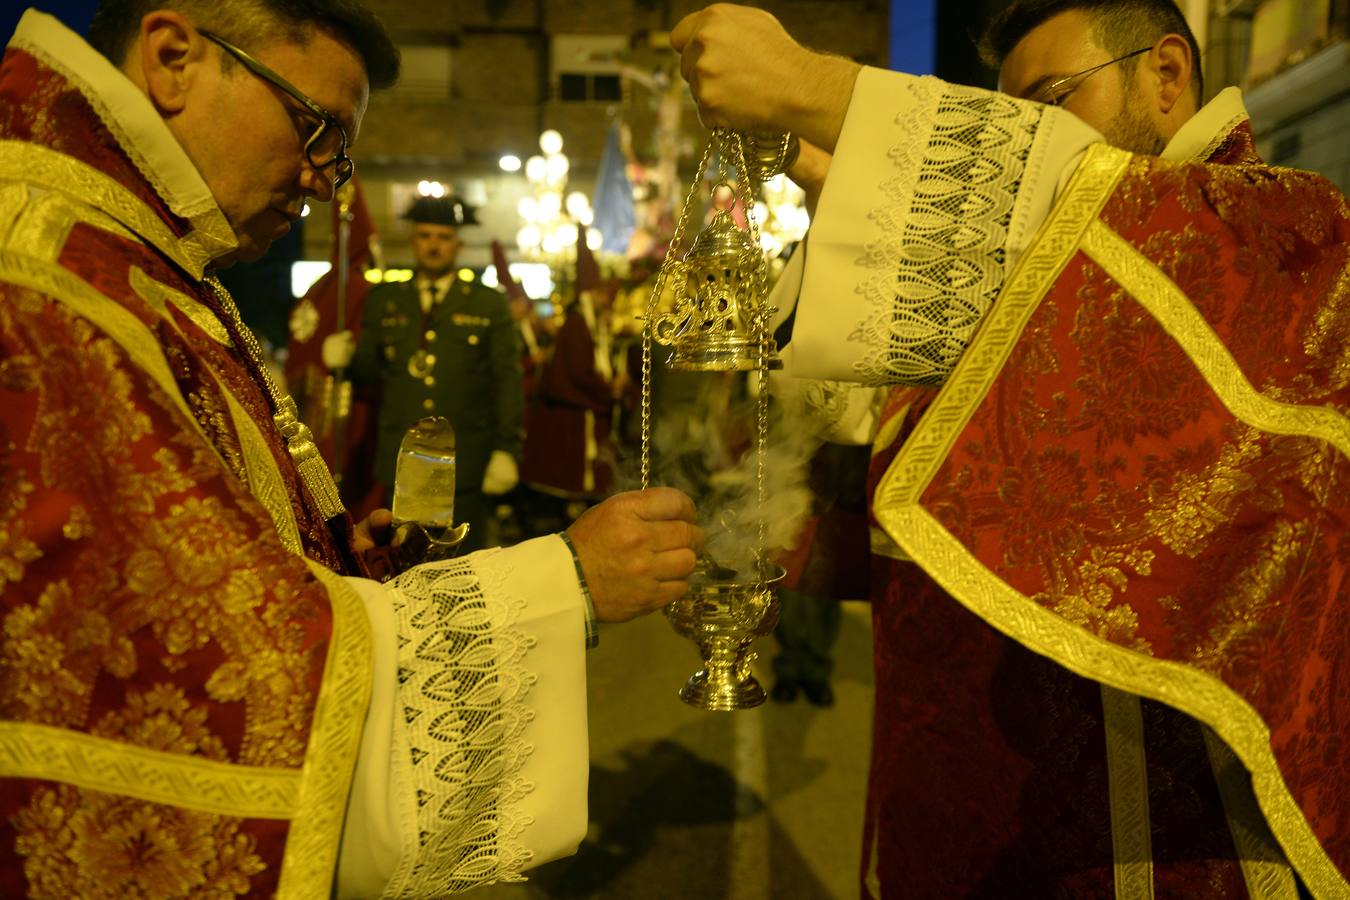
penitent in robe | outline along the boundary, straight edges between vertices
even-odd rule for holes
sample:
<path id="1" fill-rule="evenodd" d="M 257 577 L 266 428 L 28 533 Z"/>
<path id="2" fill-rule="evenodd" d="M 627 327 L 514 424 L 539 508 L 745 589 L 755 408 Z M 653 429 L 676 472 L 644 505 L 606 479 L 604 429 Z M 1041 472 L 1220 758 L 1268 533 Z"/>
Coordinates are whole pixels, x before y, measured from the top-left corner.
<path id="1" fill-rule="evenodd" d="M 274 420 L 279 410 L 230 299 L 203 277 L 211 262 L 235 249 L 235 238 L 204 182 L 146 97 L 110 63 L 54 19 L 29 10 L 0 64 L 0 781 L 0 895 L 7 898 L 246 897 L 438 897 L 488 881 L 518 878 L 522 868 L 572 851 L 586 830 L 584 606 L 570 553 L 557 536 L 409 571 L 386 586 L 360 576 L 346 514 L 324 507 L 317 482 L 301 477 Z"/>
<path id="2" fill-rule="evenodd" d="M 1292 897 L 1300 881 L 1318 898 L 1350 895 L 1350 534 L 1350 219 L 1344 195 L 1320 176 L 1263 164 L 1236 88 L 1221 93 L 1178 132 L 1160 158 L 1111 149 L 1088 127 L 1064 111 L 935 80 L 862 70 L 808 242 L 777 287 L 776 306 L 797 309 L 786 372 L 806 377 L 895 385 L 874 445 L 872 510 L 876 712 L 861 881 L 865 897 Z"/>

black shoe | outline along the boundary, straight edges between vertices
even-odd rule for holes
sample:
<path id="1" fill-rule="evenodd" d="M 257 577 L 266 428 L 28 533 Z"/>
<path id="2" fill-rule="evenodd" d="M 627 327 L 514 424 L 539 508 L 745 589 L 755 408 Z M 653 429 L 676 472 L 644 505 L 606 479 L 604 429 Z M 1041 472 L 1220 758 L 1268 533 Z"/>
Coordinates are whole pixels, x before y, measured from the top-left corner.
<path id="1" fill-rule="evenodd" d="M 826 708 L 834 705 L 835 699 L 833 691 L 828 682 L 805 682 L 800 685 L 807 700 L 813 705 Z"/>
<path id="2" fill-rule="evenodd" d="M 778 703 L 788 703 L 792 702 L 796 699 L 799 688 L 796 682 L 786 679 L 779 679 L 772 688 L 770 695 L 773 700 Z"/>

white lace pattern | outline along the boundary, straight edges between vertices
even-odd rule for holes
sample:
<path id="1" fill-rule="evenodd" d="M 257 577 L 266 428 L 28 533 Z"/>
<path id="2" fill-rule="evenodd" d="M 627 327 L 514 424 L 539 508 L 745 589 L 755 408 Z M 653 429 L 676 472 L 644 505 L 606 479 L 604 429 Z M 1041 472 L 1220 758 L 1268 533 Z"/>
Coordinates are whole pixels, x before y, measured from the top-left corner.
<path id="1" fill-rule="evenodd" d="M 889 151 L 898 173 L 879 186 L 883 202 L 870 213 L 884 237 L 868 245 L 861 265 L 874 271 L 858 289 L 869 302 L 870 312 L 851 338 L 869 349 L 853 367 L 865 384 L 942 385 L 1002 287 L 1005 275 L 1005 246 L 1018 188 L 1044 107 L 1031 103 L 926 77 L 911 82 L 914 103 L 903 114 L 910 139 Z"/>
<path id="2" fill-rule="evenodd" d="M 398 868 L 385 890 L 386 898 L 436 898 L 491 882 L 523 880 L 520 873 L 530 855 L 522 846 L 521 833 L 531 820 L 518 807 L 532 787 L 519 773 L 531 749 L 521 737 L 534 712 L 523 702 L 536 678 L 523 667 L 524 655 L 535 643 L 516 626 L 525 601 L 505 596 L 502 583 L 510 572 L 502 572 L 487 585 L 473 562 L 479 555 L 413 568 L 391 583 L 399 633 L 398 696 L 400 727 L 396 729 L 396 753 L 403 754 L 417 801 L 416 822 L 401 822 L 402 833 L 417 835 L 416 847 L 405 846 Z"/>

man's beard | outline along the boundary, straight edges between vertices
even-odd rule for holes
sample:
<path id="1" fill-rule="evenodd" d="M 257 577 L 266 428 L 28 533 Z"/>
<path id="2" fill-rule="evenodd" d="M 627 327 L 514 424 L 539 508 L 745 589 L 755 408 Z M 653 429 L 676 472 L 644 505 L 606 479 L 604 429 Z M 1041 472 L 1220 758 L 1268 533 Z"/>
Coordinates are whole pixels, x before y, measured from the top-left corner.
<path id="1" fill-rule="evenodd" d="M 1138 154 L 1159 155 L 1165 147 L 1167 142 L 1149 119 L 1145 111 L 1145 105 L 1135 90 L 1131 90 L 1124 98 L 1119 112 L 1104 135 L 1110 145 Z"/>

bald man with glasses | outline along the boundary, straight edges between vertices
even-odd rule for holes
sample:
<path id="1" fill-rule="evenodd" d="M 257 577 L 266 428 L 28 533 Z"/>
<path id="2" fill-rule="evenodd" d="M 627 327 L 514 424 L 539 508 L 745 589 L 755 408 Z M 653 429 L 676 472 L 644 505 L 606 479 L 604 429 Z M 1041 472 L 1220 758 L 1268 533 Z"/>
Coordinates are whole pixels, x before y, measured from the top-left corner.
<path id="1" fill-rule="evenodd" d="M 705 125 L 800 135 L 803 149 L 793 173 L 816 204 L 811 230 L 769 301 L 795 321 L 783 355 L 786 375 L 893 386 L 873 442 L 871 483 L 876 710 L 860 892 L 867 897 L 1338 897 L 1350 894 L 1350 788 L 1342 749 L 1350 739 L 1350 554 L 1350 216 L 1343 193 L 1320 176 L 1263 163 L 1237 88 L 1204 100 L 1198 44 L 1172 0 L 1016 0 L 988 28 L 982 49 L 999 74 L 999 93 L 868 68 L 802 47 L 765 11 L 719 4 L 684 18 L 670 35 Z"/>
<path id="2" fill-rule="evenodd" d="M 443 897 L 574 851 L 587 829 L 586 649 L 597 641 L 597 621 L 624 621 L 661 607 L 683 593 L 700 537 L 689 498 L 671 489 L 619 495 L 592 509 L 566 531 L 505 550 L 412 567 L 381 583 L 367 566 L 390 512 L 353 525 L 294 403 L 272 380 L 256 341 L 212 272 L 257 257 L 299 217 L 305 200 L 327 201 L 349 177 L 370 90 L 394 83 L 399 55 L 377 18 L 352 0 L 103 0 L 87 43 L 51 16 L 26 12 L 0 65 L 0 780 L 0 897 L 262 897 L 303 898 Z"/>

